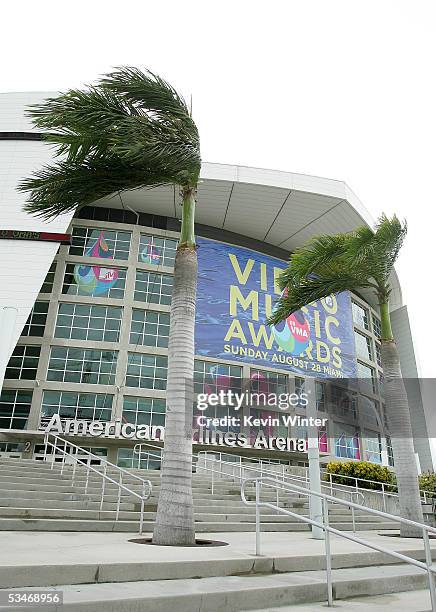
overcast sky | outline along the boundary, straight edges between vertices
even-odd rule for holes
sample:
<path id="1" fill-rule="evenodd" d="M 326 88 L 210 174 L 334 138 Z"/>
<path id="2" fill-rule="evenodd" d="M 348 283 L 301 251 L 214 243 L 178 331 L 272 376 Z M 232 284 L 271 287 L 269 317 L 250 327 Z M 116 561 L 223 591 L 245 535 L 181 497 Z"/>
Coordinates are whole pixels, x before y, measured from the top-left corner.
<path id="1" fill-rule="evenodd" d="M 433 0 L 273 0 L 193 1 L 77 0 L 73 2 L 17 0 L 2 7 L 0 91 L 57 90 L 90 82 L 114 66 L 126 64 L 149 67 L 172 82 L 186 97 L 192 94 L 194 115 L 200 129 L 203 160 L 271 168 L 346 180 L 375 218 L 383 211 L 408 218 L 409 234 L 397 267 L 408 307 L 423 376 L 436 376 L 434 361 L 435 327 L 434 249 L 436 213 L 434 203 L 434 153 L 436 145 L 435 44 L 436 4 Z"/>

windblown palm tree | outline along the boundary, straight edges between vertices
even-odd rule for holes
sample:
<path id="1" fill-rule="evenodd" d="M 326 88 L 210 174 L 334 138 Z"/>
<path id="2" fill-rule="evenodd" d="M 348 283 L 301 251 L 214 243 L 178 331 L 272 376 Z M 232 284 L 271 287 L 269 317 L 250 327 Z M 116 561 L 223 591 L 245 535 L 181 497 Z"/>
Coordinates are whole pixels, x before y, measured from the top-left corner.
<path id="1" fill-rule="evenodd" d="M 183 199 L 181 234 L 175 262 L 169 345 L 166 426 L 159 501 L 153 540 L 159 544 L 175 545 L 192 544 L 195 540 L 192 493 L 192 392 L 197 261 L 194 228 L 196 190 L 201 165 L 198 130 L 183 99 L 170 84 L 151 72 L 143 72 L 135 68 L 123 67 L 105 76 L 96 85 L 83 90 L 71 90 L 30 109 L 29 113 L 36 127 L 44 130 L 45 140 L 55 145 L 59 161 L 43 168 L 21 183 L 19 189 L 30 193 L 25 207 L 28 212 L 47 219 L 78 209 L 102 197 L 125 190 L 169 184 L 179 186 Z"/>
<path id="2" fill-rule="evenodd" d="M 374 292 L 380 309 L 381 323 L 381 358 L 385 380 L 384 385 L 385 391 L 386 413 L 391 438 L 397 478 L 401 516 L 419 522 L 423 520 L 407 395 L 401 373 L 399 357 L 392 331 L 389 308 L 389 297 L 391 292 L 390 275 L 408 229 L 395 215 L 390 219 L 382 215 L 374 229 L 364 226 L 351 233 L 315 237 L 304 246 L 296 250 L 291 257 L 289 266 L 282 274 L 279 280 L 283 293 L 269 321 L 270 325 L 277 323 L 305 305 L 341 291 L 356 291 L 368 289 Z M 402 525 L 401 533 L 404 537 L 422 535 L 412 528 Z"/>

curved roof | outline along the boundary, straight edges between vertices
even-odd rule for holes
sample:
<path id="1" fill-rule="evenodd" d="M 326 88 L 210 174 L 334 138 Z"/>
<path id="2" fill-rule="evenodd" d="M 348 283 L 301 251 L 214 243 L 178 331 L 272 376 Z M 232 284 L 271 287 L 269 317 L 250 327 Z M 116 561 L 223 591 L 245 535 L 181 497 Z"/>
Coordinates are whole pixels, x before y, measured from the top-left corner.
<path id="1" fill-rule="evenodd" d="M 196 217 L 198 223 L 249 237 L 289 252 L 302 245 L 312 236 L 323 233 L 348 232 L 363 224 L 373 225 L 374 221 L 359 199 L 345 182 L 313 176 L 265 169 L 205 162 L 202 166 Z M 118 196 L 112 196 L 99 200 L 95 205 L 116 208 L 125 206 L 136 211 L 180 218 L 180 197 L 173 185 L 151 189 L 139 189 L 123 193 L 123 205 Z M 53 92 L 6 93 L 0 95 L 0 131 L 17 131 L 30 132 L 35 130 L 24 112 L 26 106 L 57 94 Z M 390 308 L 395 309 L 402 305 L 400 285 L 395 271 L 392 276 L 393 291 Z M 32 143 L 41 150 L 41 164 L 47 161 L 47 147 L 41 143 Z M 370 292 L 362 295 L 371 304 L 374 299 Z M 22 142 L 19 151 L 25 150 L 26 143 Z"/>

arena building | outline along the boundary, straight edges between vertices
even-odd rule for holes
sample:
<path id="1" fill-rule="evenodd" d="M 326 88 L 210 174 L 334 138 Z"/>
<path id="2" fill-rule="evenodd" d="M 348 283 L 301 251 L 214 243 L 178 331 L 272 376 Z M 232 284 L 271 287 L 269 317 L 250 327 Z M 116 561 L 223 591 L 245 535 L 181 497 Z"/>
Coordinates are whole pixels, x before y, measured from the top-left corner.
<path id="1" fill-rule="evenodd" d="M 17 182 L 51 160 L 52 153 L 25 116 L 25 108 L 51 95 L 47 92 L 0 95 L 0 173 L 1 179 L 0 238 L 1 264 L 0 305 L 3 315 L 3 352 L 7 365 L 0 400 L 0 456 L 42 457 L 44 429 L 56 414 L 60 420 L 130 424 L 130 434 L 141 425 L 160 431 L 165 422 L 165 395 L 172 275 L 180 224 L 180 196 L 174 187 L 136 190 L 104 198 L 72 215 L 65 215 L 49 223 L 23 213 L 24 196 L 16 191 Z M 199 267 L 196 334 L 195 391 L 209 393 L 223 390 L 269 392 L 284 396 L 301 393 L 312 380 L 318 417 L 329 416 L 319 432 L 321 460 L 352 458 L 393 465 L 383 412 L 382 372 L 380 358 L 380 319 L 371 293 L 341 294 L 311 306 L 287 325 L 270 330 L 263 323 L 279 294 L 275 281 L 291 252 L 316 234 L 348 231 L 374 221 L 348 186 L 340 181 L 292 173 L 204 162 L 198 193 L 197 224 Z M 224 420 L 212 425 L 213 431 L 244 432 L 250 441 L 259 428 L 266 436 L 307 437 L 304 419 L 277 423 L 276 414 L 305 417 L 308 407 L 299 401 L 289 407 L 241 405 L 239 423 Z M 124 467 L 139 467 L 139 460 L 133 451 L 137 439 L 129 435 L 94 436 L 73 431 L 71 439 Z M 394 272 L 391 310 L 404 376 L 416 380 L 418 373 L 406 307 L 402 302 L 400 283 Z M 421 470 L 433 469 L 425 408 L 418 384 L 409 393 L 416 450 Z M 306 465 L 305 450 L 247 449 L 243 452 L 289 460 L 297 465 Z M 210 406 L 200 414 L 211 419 L 231 416 L 228 407 Z M 201 426 L 194 436 L 195 448 L 223 449 L 213 444 L 206 445 Z M 343 383 L 352 378 L 367 381 L 356 394 Z M 9 306 L 18 310 L 10 329 L 5 312 Z M 63 243 L 54 233 L 71 235 L 70 243 Z M 140 467 L 153 467 L 148 459 Z"/>

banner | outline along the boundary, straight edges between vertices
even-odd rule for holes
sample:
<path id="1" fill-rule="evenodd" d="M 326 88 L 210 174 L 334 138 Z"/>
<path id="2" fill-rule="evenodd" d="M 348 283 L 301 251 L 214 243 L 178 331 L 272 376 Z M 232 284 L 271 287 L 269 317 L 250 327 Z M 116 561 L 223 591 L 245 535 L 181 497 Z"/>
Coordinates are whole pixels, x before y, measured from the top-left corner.
<path id="1" fill-rule="evenodd" d="M 286 266 L 285 262 L 243 247 L 238 247 L 199 237 L 197 241 L 198 246 L 199 270 L 197 296 L 196 335 L 196 354 L 214 358 L 249 363 L 255 366 L 285 369 L 307 375 L 330 378 L 356 377 L 356 362 L 350 294 L 346 291 L 309 305 L 274 327 L 268 327 L 265 323 L 280 295 L 277 283 L 278 276 Z"/>

